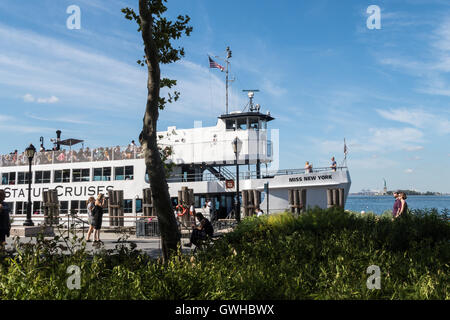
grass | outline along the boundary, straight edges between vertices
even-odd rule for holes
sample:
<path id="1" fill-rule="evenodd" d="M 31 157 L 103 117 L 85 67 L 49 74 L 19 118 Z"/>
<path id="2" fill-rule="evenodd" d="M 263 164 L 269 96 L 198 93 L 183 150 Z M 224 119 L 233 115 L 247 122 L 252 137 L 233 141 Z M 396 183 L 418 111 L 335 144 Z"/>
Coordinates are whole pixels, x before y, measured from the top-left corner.
<path id="1" fill-rule="evenodd" d="M 120 245 L 114 250 L 104 251 L 93 256 L 88 255 L 82 242 L 74 236 L 65 239 L 65 246 L 73 246 L 77 248 L 71 255 L 62 255 L 57 252 L 61 242 L 38 239 L 37 245 L 19 245 L 16 254 L 4 253 L 0 258 L 0 299 L 251 299 L 449 299 L 450 226 L 447 209 L 440 213 L 435 210 L 419 210 L 392 222 L 390 215 L 358 214 L 345 212 L 339 209 L 313 209 L 298 217 L 287 213 L 244 219 L 234 231 L 215 242 L 214 246 L 193 256 L 179 255 L 166 264 L 150 258 L 133 247 L 125 244 Z M 65 272 L 70 265 L 77 265 L 81 270 L 81 290 L 69 290 L 66 283 L 69 275 Z M 366 272 L 370 265 L 378 265 L 381 271 L 381 289 L 369 290 L 365 284 L 369 276 Z"/>

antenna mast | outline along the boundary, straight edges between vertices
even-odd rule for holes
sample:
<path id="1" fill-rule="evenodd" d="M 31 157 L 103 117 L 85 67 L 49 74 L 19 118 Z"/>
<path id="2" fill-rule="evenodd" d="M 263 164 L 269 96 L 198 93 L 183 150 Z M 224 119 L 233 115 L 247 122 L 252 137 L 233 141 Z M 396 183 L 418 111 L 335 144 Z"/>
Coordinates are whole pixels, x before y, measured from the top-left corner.
<path id="1" fill-rule="evenodd" d="M 226 114 L 228 114 L 228 83 L 234 81 L 234 78 L 233 80 L 229 80 L 229 64 L 230 64 L 229 60 L 232 56 L 232 51 L 231 51 L 229 46 L 227 46 L 226 50 L 227 54 L 225 62 L 226 62 Z"/>

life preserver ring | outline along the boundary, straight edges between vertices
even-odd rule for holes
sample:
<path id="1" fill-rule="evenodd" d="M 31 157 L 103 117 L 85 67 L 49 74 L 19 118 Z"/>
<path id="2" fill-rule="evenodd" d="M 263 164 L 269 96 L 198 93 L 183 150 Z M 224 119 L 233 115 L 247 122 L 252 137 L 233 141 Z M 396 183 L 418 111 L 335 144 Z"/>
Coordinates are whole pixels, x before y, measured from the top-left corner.
<path id="1" fill-rule="evenodd" d="M 182 216 L 186 214 L 188 209 L 182 205 L 177 205 L 176 209 L 177 209 L 178 212 L 177 213 L 178 216 Z"/>

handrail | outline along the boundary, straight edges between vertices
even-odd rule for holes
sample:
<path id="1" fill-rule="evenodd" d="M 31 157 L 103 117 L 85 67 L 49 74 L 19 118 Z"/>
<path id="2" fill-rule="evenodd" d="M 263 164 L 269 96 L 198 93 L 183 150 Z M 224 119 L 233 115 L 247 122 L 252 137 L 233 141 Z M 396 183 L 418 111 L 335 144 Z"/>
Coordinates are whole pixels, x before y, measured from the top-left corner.
<path id="1" fill-rule="evenodd" d="M 314 168 L 309 172 L 305 169 L 286 169 L 273 171 L 269 171 L 265 172 L 261 171 L 259 173 L 259 178 L 265 178 L 275 176 L 289 175 L 298 174 L 309 174 L 329 172 L 335 172 L 331 167 L 320 167 L 318 168 Z M 213 173 L 206 172 L 199 174 L 178 174 L 172 175 L 166 180 L 169 182 L 184 182 L 207 181 L 220 181 Z M 243 180 L 252 179 L 258 179 L 258 171 L 245 171 L 239 173 L 239 178 Z M 348 168 L 346 167 L 337 167 L 335 171 L 342 171 Z M 233 181 L 235 179 L 235 175 L 236 174 L 232 173 L 233 177 Z M 232 172 L 230 171 L 227 169 L 230 173 Z M 225 167 L 221 168 L 224 169 Z"/>
<path id="2" fill-rule="evenodd" d="M 93 149 L 92 150 L 88 148 L 76 150 L 66 150 L 38 152 L 35 155 L 33 159 L 33 165 L 46 164 L 73 163 L 105 161 L 124 160 L 143 159 L 144 155 L 141 147 L 128 145 L 127 147 L 120 146 L 112 147 L 101 147 Z M 28 165 L 28 159 L 24 153 L 11 153 L 6 155 L 0 155 L 0 167 L 23 166 Z"/>

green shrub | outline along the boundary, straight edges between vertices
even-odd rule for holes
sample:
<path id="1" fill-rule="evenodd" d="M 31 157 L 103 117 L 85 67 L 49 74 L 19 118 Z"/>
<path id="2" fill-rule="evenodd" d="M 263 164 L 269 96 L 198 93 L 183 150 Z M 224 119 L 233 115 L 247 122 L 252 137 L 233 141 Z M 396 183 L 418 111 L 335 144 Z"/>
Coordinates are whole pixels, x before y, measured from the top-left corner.
<path id="1" fill-rule="evenodd" d="M 83 241 L 73 236 L 52 240 L 37 239 L 37 245 L 17 244 L 17 252 L 0 252 L 0 299 L 259 299 L 449 299 L 448 281 L 450 254 L 450 228 L 447 211 L 439 213 L 435 210 L 412 211 L 409 215 L 393 221 L 390 215 L 356 214 L 334 208 L 326 210 L 315 208 L 297 217 L 289 213 L 247 218 L 242 221 L 233 232 L 226 235 L 209 248 L 191 256 L 179 254 L 166 264 L 153 259 L 125 243 L 118 245 L 115 250 L 103 251 L 93 256 L 87 253 Z M 370 265 L 378 265 L 381 270 L 381 290 L 369 290 L 365 284 L 369 275 L 365 272 Z M 66 287 L 67 269 L 72 264 L 81 268 L 81 290 L 71 290 Z M 61 254 L 64 249 L 70 249 L 72 254 Z"/>

